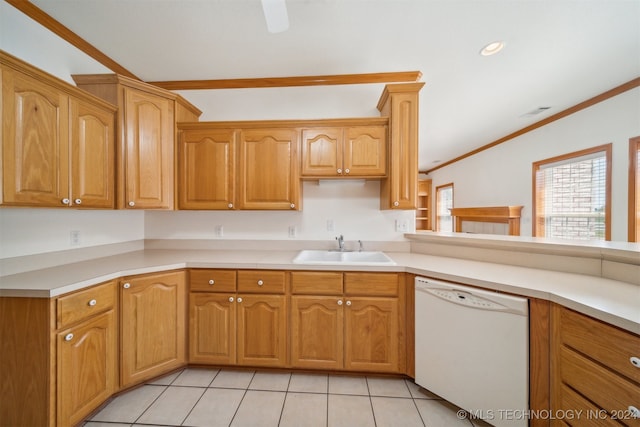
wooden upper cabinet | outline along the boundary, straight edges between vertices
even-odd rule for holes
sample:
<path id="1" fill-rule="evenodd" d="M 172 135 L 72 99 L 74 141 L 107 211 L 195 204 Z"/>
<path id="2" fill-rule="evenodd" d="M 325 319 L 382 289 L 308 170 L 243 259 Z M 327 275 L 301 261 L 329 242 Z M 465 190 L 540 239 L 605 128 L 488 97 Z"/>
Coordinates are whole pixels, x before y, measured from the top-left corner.
<path id="1" fill-rule="evenodd" d="M 239 197 L 238 204 L 240 209 L 270 210 L 300 210 L 300 182 L 298 172 L 298 132 L 292 129 L 249 129 L 240 131 L 239 144 Z"/>
<path id="2" fill-rule="evenodd" d="M 100 75 L 72 75 L 73 79 L 79 87 L 102 98 L 118 106 L 117 127 L 116 162 L 118 166 L 116 180 L 116 206 L 121 209 L 174 209 L 175 166 L 174 149 L 177 120 L 197 121 L 201 112 L 178 95 L 139 81 L 115 74 L 102 74 Z"/>
<path id="3" fill-rule="evenodd" d="M 386 126 L 361 126 L 302 129 L 302 159 L 301 172 L 303 178 L 338 177 L 383 177 L 386 173 Z"/>
<path id="4" fill-rule="evenodd" d="M 69 116 L 68 106 L 69 96 L 33 78 L 8 69 L 3 69 L 2 75 L 3 95 L 3 204 L 45 206 L 68 206 L 69 186 L 68 126 Z"/>
<path id="5" fill-rule="evenodd" d="M 150 209 L 173 209 L 173 177 L 174 106 L 172 100 L 131 88 L 124 87 L 124 126 L 126 159 L 125 164 L 125 202 L 127 207 Z"/>
<path id="6" fill-rule="evenodd" d="M 114 183 L 115 107 L 0 51 L 0 67 L 2 74 L 2 204 L 20 206 L 114 208 Z"/>
<path id="7" fill-rule="evenodd" d="M 178 189 L 177 187 L 179 209 L 206 209 L 210 210 L 223 209 L 233 209 L 235 205 L 235 167 L 236 131 L 230 129 L 210 130 L 180 129 L 178 155 L 179 159 L 178 174 Z"/>
<path id="8" fill-rule="evenodd" d="M 345 174 L 353 176 L 384 176 L 386 173 L 386 155 L 387 147 L 386 140 L 387 128 L 384 126 L 360 126 L 345 129 L 344 163 L 345 170 Z"/>
<path id="9" fill-rule="evenodd" d="M 303 177 L 330 176 L 336 176 L 342 174 L 343 160 L 342 156 L 343 152 L 343 128 L 317 128 L 315 129 L 304 129 L 302 132 L 302 158 L 301 173 Z"/>
<path id="10" fill-rule="evenodd" d="M 416 209 L 418 169 L 418 116 L 419 92 L 425 83 L 409 83 L 407 84 L 390 84 L 386 86 L 377 106 L 382 115 L 389 118 L 389 168 L 387 178 L 383 180 L 381 186 L 380 202 L 381 209 Z"/>
<path id="11" fill-rule="evenodd" d="M 72 98 L 70 103 L 71 145 L 71 153 L 72 176 L 71 180 L 72 196 L 71 204 L 80 206 L 96 208 L 113 208 L 115 203 L 115 116 L 113 112 L 106 111 L 87 102 Z"/>

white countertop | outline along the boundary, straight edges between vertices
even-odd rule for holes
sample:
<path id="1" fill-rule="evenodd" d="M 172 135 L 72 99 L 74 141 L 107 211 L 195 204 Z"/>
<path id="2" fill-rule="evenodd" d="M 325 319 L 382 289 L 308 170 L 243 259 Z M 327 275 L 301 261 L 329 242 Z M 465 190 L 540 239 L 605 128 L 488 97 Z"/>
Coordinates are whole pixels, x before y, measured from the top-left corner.
<path id="1" fill-rule="evenodd" d="M 153 250 L 147 249 L 44 269 L 0 277 L 0 297 L 33 297 L 50 298 L 119 277 L 184 268 L 280 269 L 293 270 L 386 271 L 407 272 L 443 280 L 447 280 L 520 295 L 552 301 L 640 335 L 640 286 L 629 283 L 599 277 L 452 258 L 403 252 L 384 252 L 398 264 L 394 266 L 312 265 L 291 263 L 299 251 L 239 250 Z"/>

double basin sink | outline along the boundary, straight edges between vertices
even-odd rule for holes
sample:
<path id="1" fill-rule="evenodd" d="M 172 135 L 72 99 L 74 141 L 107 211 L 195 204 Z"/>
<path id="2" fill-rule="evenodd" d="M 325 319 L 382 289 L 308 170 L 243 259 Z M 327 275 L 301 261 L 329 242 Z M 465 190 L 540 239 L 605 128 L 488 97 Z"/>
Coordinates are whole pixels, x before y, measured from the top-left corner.
<path id="1" fill-rule="evenodd" d="M 397 264 L 381 251 L 343 251 L 321 250 L 302 250 L 292 261 L 296 264 L 315 264 L 330 265 L 334 264 L 343 265 L 395 265 Z"/>

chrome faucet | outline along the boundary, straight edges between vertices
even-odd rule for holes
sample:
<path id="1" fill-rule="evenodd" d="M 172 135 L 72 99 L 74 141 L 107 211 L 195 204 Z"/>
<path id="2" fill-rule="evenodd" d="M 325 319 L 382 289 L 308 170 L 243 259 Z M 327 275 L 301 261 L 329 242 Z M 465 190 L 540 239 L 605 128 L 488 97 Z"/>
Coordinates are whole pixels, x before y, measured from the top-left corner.
<path id="1" fill-rule="evenodd" d="M 341 236 L 334 238 L 337 240 L 339 248 L 339 252 L 340 250 L 341 252 L 345 250 L 344 247 L 344 239 L 343 235 L 339 235 Z"/>

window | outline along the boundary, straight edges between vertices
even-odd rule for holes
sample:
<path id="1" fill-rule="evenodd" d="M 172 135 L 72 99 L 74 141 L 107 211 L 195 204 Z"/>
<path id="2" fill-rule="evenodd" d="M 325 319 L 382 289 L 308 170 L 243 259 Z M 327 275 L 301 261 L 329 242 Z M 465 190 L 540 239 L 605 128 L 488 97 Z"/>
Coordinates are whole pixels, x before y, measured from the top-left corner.
<path id="1" fill-rule="evenodd" d="M 533 190 L 534 236 L 580 240 L 610 240 L 611 196 L 611 144 L 600 146 L 552 158 L 533 163 Z"/>
<path id="2" fill-rule="evenodd" d="M 640 136 L 630 139 L 629 144 L 629 194 L 628 223 L 628 240 L 631 242 L 640 242 L 640 156 Z"/>
<path id="3" fill-rule="evenodd" d="M 436 231 L 453 231 L 453 218 L 450 211 L 453 207 L 453 183 L 448 184 L 436 187 Z"/>

